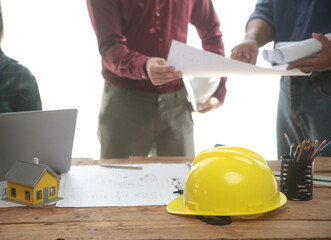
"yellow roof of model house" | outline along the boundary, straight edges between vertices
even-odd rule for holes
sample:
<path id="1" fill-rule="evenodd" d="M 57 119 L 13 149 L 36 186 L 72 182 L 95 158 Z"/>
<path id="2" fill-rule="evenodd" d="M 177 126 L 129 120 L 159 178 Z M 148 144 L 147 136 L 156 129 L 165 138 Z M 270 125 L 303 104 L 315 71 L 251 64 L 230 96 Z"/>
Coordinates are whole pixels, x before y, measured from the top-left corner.
<path id="1" fill-rule="evenodd" d="M 17 161 L 11 168 L 7 173 L 5 176 L 5 180 L 32 187 L 35 187 L 41 179 L 47 170 L 48 171 L 58 179 L 60 179 L 59 175 L 58 175 L 51 169 L 47 166 L 40 164 L 30 163 L 32 162 Z"/>

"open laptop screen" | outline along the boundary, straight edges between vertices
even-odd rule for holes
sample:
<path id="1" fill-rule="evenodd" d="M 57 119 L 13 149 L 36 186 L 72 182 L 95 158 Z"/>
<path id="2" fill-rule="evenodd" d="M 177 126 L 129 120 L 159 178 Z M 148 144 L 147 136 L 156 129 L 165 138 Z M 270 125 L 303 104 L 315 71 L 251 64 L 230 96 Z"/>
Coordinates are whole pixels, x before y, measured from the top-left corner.
<path id="1" fill-rule="evenodd" d="M 71 164 L 71 159 L 75 130 L 77 115 L 77 109 L 65 109 L 63 110 L 37 111 L 10 113 L 6 113 L 0 114 L 0 181 L 3 181 L 5 174 L 17 160 L 24 161 L 33 162 L 33 158 L 38 158 L 40 164 L 46 165 L 56 172 L 61 173 L 69 171 Z"/>

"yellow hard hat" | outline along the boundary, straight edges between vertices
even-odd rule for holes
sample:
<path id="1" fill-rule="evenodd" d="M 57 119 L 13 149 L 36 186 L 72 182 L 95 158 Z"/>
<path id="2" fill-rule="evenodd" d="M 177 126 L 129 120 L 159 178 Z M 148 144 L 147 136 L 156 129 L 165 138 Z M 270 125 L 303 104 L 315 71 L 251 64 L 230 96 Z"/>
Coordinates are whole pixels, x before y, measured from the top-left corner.
<path id="1" fill-rule="evenodd" d="M 246 148 L 241 147 L 225 146 L 218 146 L 220 147 L 216 147 L 209 149 L 205 150 L 199 153 L 194 160 L 192 165 L 193 165 L 201 161 L 210 157 L 215 157 L 218 151 L 221 156 L 225 157 L 228 155 L 233 157 L 236 158 L 246 158 L 248 157 L 261 162 L 267 164 L 267 163 L 260 155 L 253 151 Z M 238 153 L 234 155 L 233 153 Z"/>
<path id="2" fill-rule="evenodd" d="M 183 194 L 168 204 L 167 211 L 174 214 L 193 215 L 220 216 L 256 215 L 270 211 L 280 207 L 285 204 L 287 200 L 284 194 L 280 192 L 276 179 L 272 171 L 263 158 L 254 152 L 244 148 L 228 147 L 217 147 L 200 153 L 194 161 L 186 180 Z"/>

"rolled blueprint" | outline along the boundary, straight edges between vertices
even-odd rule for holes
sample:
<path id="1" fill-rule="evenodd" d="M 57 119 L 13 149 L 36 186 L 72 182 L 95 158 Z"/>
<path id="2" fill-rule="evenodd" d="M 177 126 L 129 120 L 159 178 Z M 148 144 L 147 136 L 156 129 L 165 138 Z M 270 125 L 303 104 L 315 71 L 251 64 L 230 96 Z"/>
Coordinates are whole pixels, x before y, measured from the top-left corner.
<path id="1" fill-rule="evenodd" d="M 264 50 L 262 54 L 265 60 L 270 62 L 274 64 L 280 64 L 291 63 L 301 59 L 317 56 L 321 52 L 322 48 L 321 42 L 313 38 L 305 40 L 296 42 L 281 42 L 276 44 L 275 49 L 269 50 Z M 331 41 L 331 33 L 329 33 L 324 35 Z"/>

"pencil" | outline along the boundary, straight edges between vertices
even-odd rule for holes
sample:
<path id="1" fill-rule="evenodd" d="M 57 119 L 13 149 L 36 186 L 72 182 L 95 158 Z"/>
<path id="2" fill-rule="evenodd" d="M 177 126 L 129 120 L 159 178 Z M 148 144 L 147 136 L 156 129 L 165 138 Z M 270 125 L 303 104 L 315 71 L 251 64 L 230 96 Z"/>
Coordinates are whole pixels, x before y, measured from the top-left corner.
<path id="1" fill-rule="evenodd" d="M 299 160 L 300 162 L 305 161 L 306 158 L 309 150 L 310 150 L 310 146 L 305 146 L 301 156 L 301 159 Z"/>
<path id="2" fill-rule="evenodd" d="M 319 152 L 326 143 L 326 138 L 319 146 L 315 151 L 312 156 L 311 159 L 314 160 L 318 154 Z"/>
<path id="3" fill-rule="evenodd" d="M 309 152 L 306 159 L 304 160 L 306 161 L 310 161 L 311 157 L 315 147 L 316 141 L 315 139 L 315 142 L 314 142 L 311 144 Z"/>
<path id="4" fill-rule="evenodd" d="M 301 144 L 299 144 L 296 149 L 295 153 L 294 154 L 294 158 L 291 160 L 296 161 L 298 155 L 301 147 Z"/>
<path id="5" fill-rule="evenodd" d="M 307 146 L 310 146 L 311 144 L 312 143 L 310 139 L 308 139 L 307 143 L 306 141 Z"/>
<path id="6" fill-rule="evenodd" d="M 100 166 L 105 167 L 111 168 L 126 169 L 134 169 L 139 170 L 143 168 L 141 167 L 135 166 L 121 165 L 105 164 L 100 164 Z"/>
<path id="7" fill-rule="evenodd" d="M 319 152 L 316 153 L 315 158 L 321 153 L 327 149 L 331 144 L 331 141 L 330 141 L 320 149 Z"/>
<path id="8" fill-rule="evenodd" d="M 300 159 L 303 151 L 306 143 L 306 139 L 304 140 L 303 141 L 301 145 L 301 148 L 296 159 L 296 161 L 297 163 Z"/>
<path id="9" fill-rule="evenodd" d="M 311 144 L 311 143 L 310 139 L 308 139 L 305 145 L 305 148 L 302 154 L 300 161 L 305 161 L 307 157 L 310 150 Z"/>
<path id="10" fill-rule="evenodd" d="M 290 154 L 289 152 L 290 160 L 291 161 L 292 161 L 294 153 L 293 155 L 293 148 L 295 147 L 294 143 L 292 143 L 290 149 Z"/>
<path id="11" fill-rule="evenodd" d="M 284 136 L 289 146 L 290 148 L 291 146 L 291 142 L 286 132 L 285 131 Z"/>

